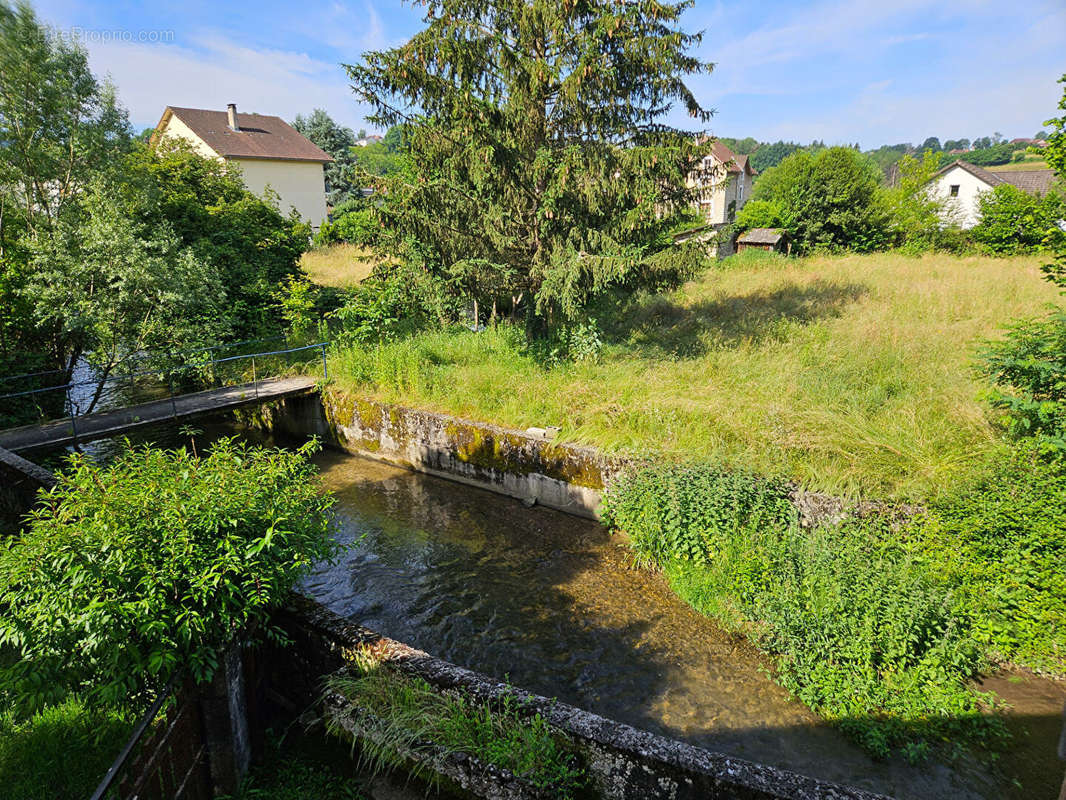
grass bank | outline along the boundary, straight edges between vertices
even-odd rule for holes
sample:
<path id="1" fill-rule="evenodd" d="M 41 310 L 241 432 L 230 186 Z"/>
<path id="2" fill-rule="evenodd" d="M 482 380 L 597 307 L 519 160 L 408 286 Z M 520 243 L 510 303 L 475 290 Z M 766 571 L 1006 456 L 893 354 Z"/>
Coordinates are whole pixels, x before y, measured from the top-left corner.
<path id="1" fill-rule="evenodd" d="M 75 697 L 27 716 L 10 710 L 0 714 L 0 795 L 13 800 L 83 800 L 91 795 L 129 735 L 134 723 L 119 712 L 91 708 Z"/>
<path id="2" fill-rule="evenodd" d="M 841 494 L 927 500 L 966 483 L 973 464 L 996 447 L 997 436 L 981 397 L 986 388 L 971 370 L 977 341 L 998 335 L 1007 320 L 1037 313 L 1058 295 L 1040 276 L 1040 257 L 995 258 L 930 255 L 918 259 L 887 253 L 861 256 L 726 260 L 677 292 L 640 299 L 624 308 L 603 308 L 597 315 L 605 344 L 596 360 L 554 363 L 526 345 L 520 332 L 503 325 L 478 334 L 462 328 L 430 332 L 376 347 L 357 347 L 334 353 L 330 371 L 341 387 L 373 397 L 516 427 L 560 425 L 563 438 L 608 450 L 676 459 L 700 459 L 769 476 L 799 480 L 808 487 Z"/>
<path id="3" fill-rule="evenodd" d="M 368 249 L 345 243 L 312 249 L 304 253 L 300 262 L 301 267 L 314 283 L 324 286 L 343 288 L 354 286 L 368 276 L 378 261 Z"/>
<path id="4" fill-rule="evenodd" d="M 1066 585 L 1066 461 L 1049 459 L 1030 444 L 1003 450 L 988 465 L 980 465 L 975 485 L 902 525 L 883 519 L 854 519 L 808 531 L 798 526 L 785 486 L 747 473 L 723 472 L 710 465 L 645 468 L 621 477 L 607 489 L 604 522 L 627 535 L 639 562 L 662 569 L 679 597 L 729 629 L 742 632 L 776 661 L 776 679 L 806 705 L 849 732 L 874 755 L 884 757 L 898 749 L 914 761 L 932 751 L 966 743 L 997 748 L 1006 733 L 1002 721 L 989 714 L 995 698 L 974 690 L 971 680 L 995 663 L 1004 661 L 1058 674 L 1066 673 Z"/>

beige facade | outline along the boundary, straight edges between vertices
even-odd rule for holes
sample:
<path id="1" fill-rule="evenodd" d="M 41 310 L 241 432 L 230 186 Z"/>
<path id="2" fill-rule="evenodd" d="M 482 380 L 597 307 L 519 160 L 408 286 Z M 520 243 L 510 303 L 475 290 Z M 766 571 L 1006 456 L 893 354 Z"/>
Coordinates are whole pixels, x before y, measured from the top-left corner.
<path id="1" fill-rule="evenodd" d="M 752 176 L 747 169 L 724 162 L 717 153 L 705 156 L 701 170 L 689 175 L 689 187 L 699 188 L 698 201 L 699 211 L 707 223 L 713 225 L 723 225 L 733 223 L 736 215 L 750 197 L 752 188 Z"/>
<path id="2" fill-rule="evenodd" d="M 193 129 L 197 125 L 204 125 L 203 116 L 216 113 L 224 117 L 224 112 L 210 112 L 194 109 L 175 109 L 169 106 L 156 129 L 156 138 L 174 138 L 186 141 L 202 156 L 225 161 L 239 168 L 244 183 L 251 192 L 264 197 L 270 190 L 278 196 L 271 199 L 277 202 L 282 213 L 288 215 L 293 208 L 316 232 L 327 218 L 324 164 L 330 158 L 325 154 L 316 158 L 272 157 L 268 154 L 258 155 L 236 154 L 232 152 L 220 152 L 204 139 L 227 142 L 231 137 L 239 148 L 243 143 L 238 137 L 243 136 L 264 138 L 266 145 L 257 140 L 253 142 L 252 147 L 270 146 L 272 132 L 255 126 L 263 120 L 271 120 L 273 126 L 284 126 L 290 139 L 287 143 L 291 150 L 291 136 L 300 136 L 279 118 L 252 114 L 240 116 L 249 122 L 249 127 L 220 132 L 217 124 L 202 134 Z M 189 118 L 194 121 L 192 126 L 181 118 L 181 114 L 189 111 Z M 304 140 L 312 151 L 317 151 L 313 144 Z"/>
<path id="3" fill-rule="evenodd" d="M 262 196 L 268 187 L 279 195 L 281 211 L 287 214 L 293 206 L 302 219 L 309 222 L 316 231 L 325 219 L 327 214 L 323 164 L 316 162 L 284 161 L 277 160 L 241 158 L 229 158 L 229 163 L 239 166 L 245 184 L 250 191 Z"/>

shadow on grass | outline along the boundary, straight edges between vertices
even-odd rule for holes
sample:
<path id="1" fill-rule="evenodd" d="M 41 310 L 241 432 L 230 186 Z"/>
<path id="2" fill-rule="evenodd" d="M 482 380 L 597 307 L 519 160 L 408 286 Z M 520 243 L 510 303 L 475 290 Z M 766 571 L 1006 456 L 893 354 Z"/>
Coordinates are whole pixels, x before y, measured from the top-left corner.
<path id="1" fill-rule="evenodd" d="M 786 338 L 795 327 L 841 315 L 846 307 L 868 294 L 868 287 L 858 283 L 839 283 L 820 279 L 804 285 L 794 283 L 771 290 L 761 290 L 683 305 L 659 296 L 629 306 L 614 325 L 607 325 L 607 335 L 612 342 L 626 343 L 646 357 L 696 358 L 715 348 L 737 346 L 742 343 Z"/>

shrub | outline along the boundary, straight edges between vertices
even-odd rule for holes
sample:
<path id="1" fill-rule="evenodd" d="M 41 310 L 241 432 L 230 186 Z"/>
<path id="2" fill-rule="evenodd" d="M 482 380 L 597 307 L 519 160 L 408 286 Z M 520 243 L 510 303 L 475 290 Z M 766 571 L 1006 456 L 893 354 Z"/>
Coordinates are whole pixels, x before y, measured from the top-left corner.
<path id="1" fill-rule="evenodd" d="M 739 231 L 745 231 L 757 228 L 780 228 L 785 227 L 786 211 L 778 202 L 770 200 L 752 200 L 741 208 L 736 217 L 736 226 Z"/>
<path id="2" fill-rule="evenodd" d="M 982 371 L 996 386 L 990 398 L 993 407 L 1003 411 L 1009 433 L 1016 437 L 1034 437 L 1050 448 L 1066 452 L 1066 311 L 1058 309 L 1045 318 L 1022 320 L 1011 325 L 1002 341 L 989 343 L 980 355 Z"/>
<path id="3" fill-rule="evenodd" d="M 972 487 L 933 503 L 927 516 L 916 521 L 907 533 L 911 546 L 929 566 L 931 573 L 950 588 L 955 596 L 956 615 L 965 620 L 973 636 L 996 656 L 1030 667 L 1062 674 L 1066 669 L 1066 515 L 1066 458 L 1062 453 L 1049 455 L 1035 442 L 1025 442 L 1002 450 Z"/>
<path id="4" fill-rule="evenodd" d="M 335 339 L 341 345 L 389 342 L 420 329 L 430 317 L 435 287 L 408 269 L 393 267 L 379 267 L 366 278 L 345 293 L 343 304 L 330 315 L 340 327 Z"/>
<path id="5" fill-rule="evenodd" d="M 895 748 L 916 759 L 945 736 L 992 744 L 1003 734 L 1000 724 L 979 714 L 982 697 L 969 690 L 965 682 L 982 666 L 981 649 L 955 617 L 951 591 L 924 569 L 920 560 L 907 551 L 888 529 L 876 522 L 853 522 L 811 531 L 800 529 L 783 485 L 741 473 L 730 475 L 707 467 L 680 466 L 647 468 L 613 482 L 607 489 L 604 519 L 610 526 L 627 534 L 639 561 L 663 567 L 674 589 L 688 604 L 732 628 L 742 630 L 761 648 L 777 658 L 777 679 L 804 703 L 854 736 L 870 752 L 884 758 Z"/>
<path id="6" fill-rule="evenodd" d="M 363 208 L 335 212 L 332 220 L 323 224 L 315 237 L 315 246 L 323 246 L 344 242 L 363 247 L 371 246 L 375 244 L 380 233 L 380 224 L 373 209 Z"/>
<path id="7" fill-rule="evenodd" d="M 794 512 L 784 487 L 746 473 L 723 471 L 707 465 L 684 465 L 671 468 L 647 467 L 622 475 L 611 484 L 605 496 L 602 514 L 605 525 L 627 533 L 639 561 L 644 564 L 661 565 L 674 558 L 704 564 L 714 558 L 721 544 L 731 536 L 755 532 L 764 526 L 785 527 L 793 520 Z"/>
<path id="8" fill-rule="evenodd" d="M 781 224 L 791 235 L 794 248 L 800 255 L 818 248 L 869 251 L 882 247 L 888 239 L 888 221 L 880 186 L 880 172 L 876 164 L 855 150 L 843 147 L 832 147 L 814 154 L 804 151 L 793 153 L 775 167 L 766 171 L 755 185 L 751 202 L 766 201 L 781 209 Z"/>
<path id="9" fill-rule="evenodd" d="M 73 455 L 57 486 L 29 516 L 26 532 L 0 549 L 0 644 L 16 648 L 22 660 L 0 669 L 0 687 L 29 705 L 41 705 L 78 690 L 88 699 L 117 703 L 138 694 L 183 667 L 199 682 L 211 678 L 220 650 L 238 636 L 263 634 L 271 609 L 282 600 L 312 564 L 334 552 L 329 530 L 330 499 L 319 491 L 309 459 L 310 444 L 294 452 L 253 448 L 224 438 L 203 459 L 182 450 L 130 449 L 105 468 L 80 455 Z"/>
<path id="10" fill-rule="evenodd" d="M 1061 197 L 1054 191 L 1040 198 L 1033 196 L 1010 184 L 1002 184 L 980 195 L 979 204 L 981 220 L 972 230 L 973 239 L 989 252 L 999 255 L 1008 255 L 1034 251 L 1050 246 L 1061 240 L 1063 235 L 1056 222 L 1066 215 L 1066 208 Z"/>

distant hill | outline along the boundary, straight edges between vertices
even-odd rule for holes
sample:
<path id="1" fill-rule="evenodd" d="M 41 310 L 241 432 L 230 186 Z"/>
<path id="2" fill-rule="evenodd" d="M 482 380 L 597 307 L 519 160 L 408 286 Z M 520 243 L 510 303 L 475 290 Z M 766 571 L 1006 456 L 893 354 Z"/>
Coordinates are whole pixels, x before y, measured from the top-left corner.
<path id="1" fill-rule="evenodd" d="M 887 145 L 862 151 L 880 167 L 888 180 L 892 179 L 896 163 L 906 154 L 918 155 L 928 149 L 939 154 L 942 166 L 959 159 L 987 168 L 1020 169 L 1040 169 L 1045 167 L 1042 157 L 1037 153 L 1028 152 L 1033 143 L 1046 137 L 1046 133 L 1041 131 L 1032 139 L 1020 139 L 1007 141 L 998 133 L 973 140 L 963 139 L 941 141 L 936 137 L 930 137 L 918 145 L 909 142 Z M 740 139 L 729 137 L 719 137 L 734 153 L 748 155 L 752 165 L 759 173 L 777 165 L 789 155 L 800 150 L 815 152 L 827 146 L 824 141 L 816 140 L 806 144 L 791 141 L 761 142 L 751 137 Z M 860 149 L 857 143 L 854 149 Z"/>

